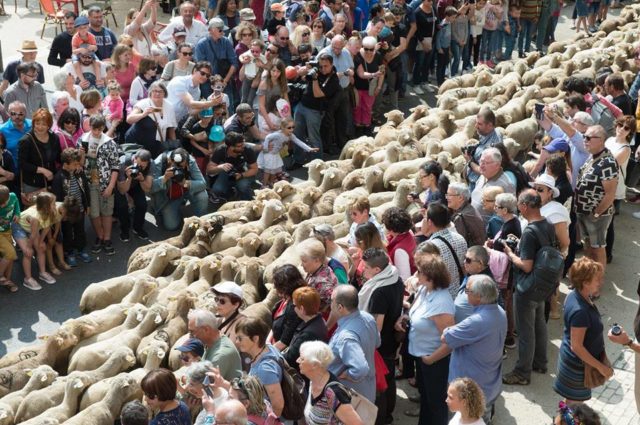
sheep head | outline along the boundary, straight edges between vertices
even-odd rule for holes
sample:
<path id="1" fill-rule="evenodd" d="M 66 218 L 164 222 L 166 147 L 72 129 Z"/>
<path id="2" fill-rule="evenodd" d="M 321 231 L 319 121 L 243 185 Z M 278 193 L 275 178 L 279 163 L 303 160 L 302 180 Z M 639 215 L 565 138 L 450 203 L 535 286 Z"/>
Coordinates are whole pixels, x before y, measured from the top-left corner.
<path id="1" fill-rule="evenodd" d="M 150 371 L 158 368 L 163 361 L 169 351 L 169 347 L 166 341 L 161 340 L 157 339 L 153 339 L 141 352 L 146 356 L 145 370 Z"/>
<path id="2" fill-rule="evenodd" d="M 384 171 L 381 167 L 377 166 L 373 166 L 365 171 L 364 180 L 364 187 L 369 193 L 373 193 L 381 191 L 384 189 L 383 181 Z"/>
<path id="3" fill-rule="evenodd" d="M 283 199 L 296 193 L 296 188 L 289 182 L 285 180 L 277 181 L 273 186 L 273 190 L 279 195 L 281 199 Z"/>
<path id="4" fill-rule="evenodd" d="M 361 168 L 364 163 L 369 156 L 374 152 L 374 147 L 369 145 L 357 145 L 354 149 L 352 159 L 352 164 L 354 168 Z"/>
<path id="5" fill-rule="evenodd" d="M 239 246 L 241 246 L 247 256 L 254 256 L 260 246 L 262 242 L 259 235 L 255 233 L 251 232 L 243 236 L 239 241 Z"/>
<path id="6" fill-rule="evenodd" d="M 296 224 L 301 222 L 311 217 L 311 210 L 310 206 L 301 201 L 298 200 L 291 203 L 288 208 L 288 214 L 289 218 L 292 222 Z"/>
<path id="7" fill-rule="evenodd" d="M 321 171 L 323 178 L 320 188 L 323 193 L 325 193 L 332 189 L 339 188 L 341 185 L 342 181 L 346 176 L 346 171 L 340 169 L 334 168 L 330 168 Z"/>
<path id="8" fill-rule="evenodd" d="M 105 361 L 101 367 L 102 371 L 121 371 L 126 370 L 132 367 L 136 364 L 136 360 L 134 352 L 128 347 L 124 346 L 120 346 L 113 349 L 109 354 L 109 358 Z"/>
<path id="9" fill-rule="evenodd" d="M 71 320 L 63 323 L 62 327 L 66 327 L 67 331 L 75 335 L 78 339 L 80 341 L 96 334 L 96 330 L 98 327 L 100 325 L 93 320 L 88 318 L 83 319 L 85 320 Z"/>
<path id="10" fill-rule="evenodd" d="M 59 351 L 63 351 L 70 348 L 74 347 L 79 341 L 78 337 L 74 334 L 68 329 L 61 327 L 50 337 L 44 336 L 40 338 L 46 340 L 45 347 L 45 351 L 51 349 Z"/>
<path id="11" fill-rule="evenodd" d="M 58 376 L 58 372 L 48 365 L 41 365 L 34 369 L 25 369 L 26 373 L 34 383 L 38 383 L 33 388 L 42 388 L 53 382 Z"/>
<path id="12" fill-rule="evenodd" d="M 327 167 L 324 161 L 319 159 L 315 159 L 304 165 L 308 170 L 308 181 L 312 182 L 317 186 L 321 185 L 322 179 L 322 171 Z"/>
<path id="13" fill-rule="evenodd" d="M 237 258 L 232 256 L 225 256 L 221 262 L 221 280 L 226 281 L 234 281 L 236 276 L 240 270 L 240 266 Z"/>
<path id="14" fill-rule="evenodd" d="M 441 166 L 443 170 L 448 169 L 450 165 L 453 158 L 452 157 L 451 153 L 446 151 L 444 151 L 437 154 L 436 161 Z"/>
<path id="15" fill-rule="evenodd" d="M 275 200 L 279 200 L 281 199 L 279 195 L 272 189 L 257 189 L 254 191 L 255 195 L 255 200 L 260 201 Z"/>
<path id="16" fill-rule="evenodd" d="M 138 303 L 133 306 L 125 311 L 127 317 L 125 320 L 125 327 L 130 327 L 135 324 L 141 322 L 144 318 L 148 310 L 147 307 L 139 303 Z"/>
<path id="17" fill-rule="evenodd" d="M 401 124 L 401 123 L 404 119 L 404 113 L 398 110 L 393 110 L 384 114 L 384 117 L 388 119 L 387 120 L 386 124 L 390 125 L 394 127 L 395 127 Z"/>
<path id="18" fill-rule="evenodd" d="M 210 284 L 212 284 L 217 274 L 221 269 L 221 261 L 217 259 L 212 256 L 204 257 L 200 263 L 199 275 L 200 279 L 203 279 Z"/>

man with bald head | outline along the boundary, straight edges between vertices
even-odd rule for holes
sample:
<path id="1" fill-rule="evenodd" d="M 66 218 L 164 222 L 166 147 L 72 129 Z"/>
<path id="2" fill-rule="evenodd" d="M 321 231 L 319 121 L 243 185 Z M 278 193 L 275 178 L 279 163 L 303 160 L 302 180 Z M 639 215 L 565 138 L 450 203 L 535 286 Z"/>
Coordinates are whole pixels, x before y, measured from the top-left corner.
<path id="1" fill-rule="evenodd" d="M 247 410 L 241 402 L 237 400 L 227 400 L 219 405 L 215 411 L 215 424 L 240 425 L 248 425 L 248 417 Z"/>
<path id="2" fill-rule="evenodd" d="M 328 370 L 339 378 L 342 384 L 357 391 L 371 401 L 375 402 L 376 389 L 375 378 L 374 356 L 375 350 L 380 344 L 380 336 L 375 319 L 369 314 L 358 309 L 359 300 L 356 288 L 350 285 L 338 285 L 331 295 L 331 314 L 338 318 L 336 331 L 332 336 L 329 343 L 335 357 Z"/>
<path id="3" fill-rule="evenodd" d="M 332 153 L 339 153 L 347 140 L 347 135 L 352 134 L 351 129 L 353 125 L 353 106 L 350 101 L 347 88 L 349 85 L 350 78 L 354 75 L 354 63 L 351 55 L 346 46 L 346 38 L 341 35 L 337 35 L 331 39 L 331 45 L 325 47 L 320 53 L 325 53 L 329 55 L 333 58 L 333 62 L 340 84 L 340 90 L 331 101 L 323 119 L 321 131 L 325 145 L 325 149 Z"/>
<path id="4" fill-rule="evenodd" d="M 286 26 L 280 26 L 273 37 L 273 44 L 278 47 L 278 58 L 284 62 L 286 66 L 292 65 L 292 54 L 295 50 L 290 37 L 289 31 Z"/>

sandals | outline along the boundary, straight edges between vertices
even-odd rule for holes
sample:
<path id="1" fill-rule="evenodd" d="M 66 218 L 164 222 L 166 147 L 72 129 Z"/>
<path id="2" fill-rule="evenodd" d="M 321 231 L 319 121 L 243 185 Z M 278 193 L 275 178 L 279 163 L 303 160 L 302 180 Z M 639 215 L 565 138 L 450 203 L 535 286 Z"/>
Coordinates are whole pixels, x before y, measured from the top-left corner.
<path id="1" fill-rule="evenodd" d="M 3 279 L 0 279 L 0 286 L 5 287 L 9 292 L 13 293 L 17 292 L 18 288 L 16 284 L 12 281 L 5 278 L 1 278 Z"/>
<path id="2" fill-rule="evenodd" d="M 62 272 L 57 268 L 53 267 L 52 269 L 51 267 L 51 273 L 58 276 L 62 274 Z"/>

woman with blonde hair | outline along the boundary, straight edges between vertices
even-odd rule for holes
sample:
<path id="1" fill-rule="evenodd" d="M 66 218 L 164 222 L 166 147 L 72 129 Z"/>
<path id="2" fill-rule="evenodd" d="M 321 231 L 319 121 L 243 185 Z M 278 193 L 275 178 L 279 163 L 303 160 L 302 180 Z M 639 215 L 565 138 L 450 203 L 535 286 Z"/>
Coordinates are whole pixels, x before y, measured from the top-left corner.
<path id="1" fill-rule="evenodd" d="M 270 404 L 265 390 L 262 384 L 256 377 L 248 375 L 241 378 L 237 378 L 232 381 L 229 393 L 230 398 L 240 401 L 245 407 L 247 411 L 249 424 L 276 424 L 280 423 Z"/>
<path id="2" fill-rule="evenodd" d="M 242 21 L 236 28 L 235 35 L 235 40 L 237 43 L 234 48 L 235 53 L 238 57 L 249 50 L 253 40 L 258 38 L 258 32 L 255 26 L 251 23 L 246 21 Z"/>
<path id="3" fill-rule="evenodd" d="M 294 29 L 291 40 L 293 44 L 297 49 L 299 45 L 304 43 L 309 45 L 311 41 L 311 29 L 309 26 L 302 24 L 304 25 L 299 25 Z"/>
<path id="4" fill-rule="evenodd" d="M 455 412 L 453 418 L 449 421 L 449 425 L 486 425 L 482 418 L 485 411 L 485 398 L 482 390 L 476 382 L 469 378 L 457 378 L 449 384 L 446 402 L 451 412 Z"/>
<path id="5" fill-rule="evenodd" d="M 127 15 L 125 22 L 124 34 L 130 35 L 133 40 L 133 49 L 138 52 L 143 56 L 150 56 L 153 43 L 152 36 L 152 32 L 157 22 L 157 11 L 158 3 L 154 0 L 146 0 L 139 12 L 135 9 L 130 9 Z M 145 15 L 149 14 L 148 18 L 145 22 Z"/>
<path id="6" fill-rule="evenodd" d="M 121 87 L 121 98 L 126 105 L 128 103 L 131 85 L 136 76 L 136 67 L 132 61 L 132 48 L 123 44 L 119 44 L 115 46 L 112 54 L 111 61 L 113 68 L 114 77 Z"/>
<path id="7" fill-rule="evenodd" d="M 269 116 L 266 106 L 266 101 L 268 97 L 275 96 L 283 99 L 288 102 L 288 86 L 285 72 L 286 66 L 282 60 L 276 59 L 270 64 L 267 75 L 260 83 L 256 94 L 257 106 L 259 113 L 264 119 L 271 131 L 276 131 L 280 128 L 272 122 Z"/>

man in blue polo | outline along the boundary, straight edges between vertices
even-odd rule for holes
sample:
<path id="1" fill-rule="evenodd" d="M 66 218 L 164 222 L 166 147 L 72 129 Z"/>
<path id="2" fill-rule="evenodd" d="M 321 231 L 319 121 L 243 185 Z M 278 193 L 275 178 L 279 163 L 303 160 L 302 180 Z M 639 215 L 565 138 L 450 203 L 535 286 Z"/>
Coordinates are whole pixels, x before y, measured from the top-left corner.
<path id="1" fill-rule="evenodd" d="M 0 125 L 0 131 L 4 136 L 6 140 L 6 144 L 5 148 L 10 152 L 13 157 L 15 169 L 18 169 L 18 142 L 25 134 L 31 130 L 32 126 L 32 120 L 26 118 L 26 108 L 25 104 L 19 101 L 13 101 L 8 107 L 9 120 Z"/>
<path id="2" fill-rule="evenodd" d="M 469 316 L 457 324 L 444 330 L 442 340 L 452 351 L 449 369 L 449 383 L 457 378 L 468 377 L 477 382 L 484 392 L 486 403 L 485 422 L 489 423 L 493 405 L 501 392 L 502 386 L 502 363 L 503 347 L 507 329 L 507 321 L 505 311 L 497 304 L 498 294 L 497 284 L 488 276 L 484 275 L 476 275 L 468 280 L 465 291 L 469 302 L 474 308 L 474 312 Z"/>
<path id="3" fill-rule="evenodd" d="M 232 43 L 228 38 L 224 36 L 225 25 L 221 18 L 214 18 L 209 21 L 208 30 L 210 35 L 202 39 L 195 45 L 195 59 L 199 61 L 206 61 L 211 64 L 214 75 L 220 75 L 223 79 L 223 83 L 225 87 L 224 91 L 229 97 L 230 103 L 234 108 L 238 102 L 234 97 L 234 93 L 232 81 L 233 76 L 239 68 L 239 62 Z M 212 93 L 211 84 L 203 84 L 201 87 L 203 98 L 208 96 Z"/>

